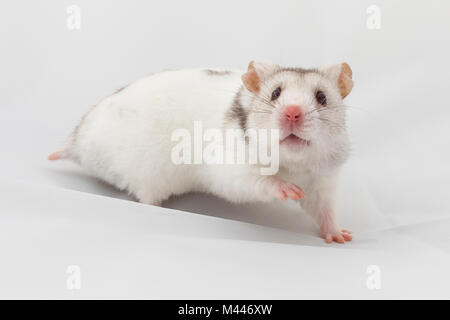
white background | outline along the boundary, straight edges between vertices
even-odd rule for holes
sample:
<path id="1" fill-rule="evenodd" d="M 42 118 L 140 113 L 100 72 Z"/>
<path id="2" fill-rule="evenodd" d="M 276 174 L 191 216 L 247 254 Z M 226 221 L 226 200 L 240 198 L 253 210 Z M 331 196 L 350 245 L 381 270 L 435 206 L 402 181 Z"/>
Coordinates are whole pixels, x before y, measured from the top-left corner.
<path id="1" fill-rule="evenodd" d="M 10 1 L 2 1 L 0 16 L 0 297 L 7 298 L 450 298 L 450 226 L 449 167 L 450 153 L 449 56 L 450 4 L 445 0 L 411 1 L 197 1 L 124 1 Z M 355 88 L 347 99 L 349 129 L 353 146 L 351 158 L 344 169 L 339 196 L 339 214 L 342 225 L 353 230 L 355 235 L 353 243 L 326 245 L 309 218 L 292 204 L 277 202 L 270 205 L 232 205 L 205 195 L 188 195 L 168 201 L 163 209 L 137 203 L 126 195 L 90 177 L 74 164 L 66 162 L 48 163 L 45 157 L 58 148 L 91 106 L 120 87 L 149 74 L 163 70 L 196 67 L 245 68 L 252 59 L 268 60 L 286 66 L 312 67 L 347 61 L 354 71 Z M 72 4 L 81 7 L 81 30 L 68 30 L 66 8 Z M 381 30 L 367 29 L 368 8 L 373 3 L 381 8 Z M 66 285 L 70 264 L 81 268 L 81 290 L 69 290 Z M 370 264 L 381 269 L 381 290 L 369 290 L 366 284 Z"/>

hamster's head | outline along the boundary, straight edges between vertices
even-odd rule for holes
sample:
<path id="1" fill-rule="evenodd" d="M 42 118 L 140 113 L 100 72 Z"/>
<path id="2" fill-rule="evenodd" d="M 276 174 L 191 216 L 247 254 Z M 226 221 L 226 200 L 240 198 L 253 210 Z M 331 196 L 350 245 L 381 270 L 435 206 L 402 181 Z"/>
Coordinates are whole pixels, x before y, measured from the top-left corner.
<path id="1" fill-rule="evenodd" d="M 346 108 L 342 100 L 350 93 L 353 86 L 352 72 L 347 62 L 327 67 L 315 69 L 285 68 L 273 64 L 257 62 L 251 62 L 246 73 L 241 78 L 246 89 L 243 95 L 247 109 L 247 127 L 255 129 L 279 129 L 280 141 L 280 163 L 297 163 L 301 161 L 309 161 L 318 165 L 324 162 L 342 162 L 347 157 L 348 149 L 348 140 L 345 120 Z"/>

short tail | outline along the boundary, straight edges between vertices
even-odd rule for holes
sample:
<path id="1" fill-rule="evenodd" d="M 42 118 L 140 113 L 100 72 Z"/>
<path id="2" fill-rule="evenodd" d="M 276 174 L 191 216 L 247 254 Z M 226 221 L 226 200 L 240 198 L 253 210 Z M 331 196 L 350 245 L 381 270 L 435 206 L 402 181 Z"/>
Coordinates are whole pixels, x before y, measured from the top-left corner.
<path id="1" fill-rule="evenodd" d="M 48 156 L 48 160 L 52 161 L 57 160 L 63 159 L 67 158 L 67 154 L 66 150 L 60 150 L 53 153 L 52 153 Z"/>

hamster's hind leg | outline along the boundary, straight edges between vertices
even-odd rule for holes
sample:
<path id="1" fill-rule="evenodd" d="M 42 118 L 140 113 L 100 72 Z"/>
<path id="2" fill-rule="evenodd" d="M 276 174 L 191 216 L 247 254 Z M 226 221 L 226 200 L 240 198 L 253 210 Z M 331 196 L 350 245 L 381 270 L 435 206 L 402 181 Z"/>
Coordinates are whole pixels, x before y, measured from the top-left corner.
<path id="1" fill-rule="evenodd" d="M 137 188 L 131 188 L 132 192 L 138 201 L 142 203 L 157 206 L 162 206 L 162 202 L 168 199 L 173 193 L 169 185 L 158 183 L 154 179 L 150 179 L 154 183 L 141 185 Z"/>
<path id="2" fill-rule="evenodd" d="M 162 206 L 162 203 L 164 199 L 155 197 L 154 195 L 148 193 L 144 194 L 145 195 L 141 195 L 137 194 L 136 195 L 137 200 L 141 203 L 147 204 L 155 206 Z"/>

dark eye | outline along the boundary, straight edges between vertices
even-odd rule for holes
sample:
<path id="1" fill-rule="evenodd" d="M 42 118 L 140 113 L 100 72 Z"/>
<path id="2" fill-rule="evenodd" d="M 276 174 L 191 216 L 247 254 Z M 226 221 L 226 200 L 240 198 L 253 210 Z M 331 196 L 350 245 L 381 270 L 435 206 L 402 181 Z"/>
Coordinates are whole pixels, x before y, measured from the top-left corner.
<path id="1" fill-rule="evenodd" d="M 318 103 L 322 105 L 325 105 L 327 102 L 326 96 L 323 92 L 319 90 L 320 91 L 317 91 L 315 96 Z"/>
<path id="2" fill-rule="evenodd" d="M 279 87 L 275 89 L 272 93 L 271 99 L 272 101 L 276 100 L 280 95 L 281 93 L 281 88 Z"/>

